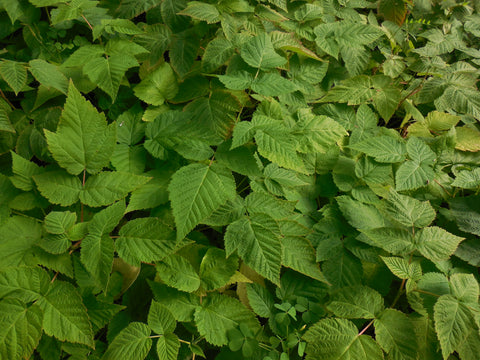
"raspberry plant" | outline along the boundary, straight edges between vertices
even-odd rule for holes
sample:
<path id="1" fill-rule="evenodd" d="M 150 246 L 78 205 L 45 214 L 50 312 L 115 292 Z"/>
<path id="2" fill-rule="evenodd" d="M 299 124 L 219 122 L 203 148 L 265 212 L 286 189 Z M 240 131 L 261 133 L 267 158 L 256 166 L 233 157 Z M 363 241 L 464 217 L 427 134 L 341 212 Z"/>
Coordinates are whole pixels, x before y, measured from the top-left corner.
<path id="1" fill-rule="evenodd" d="M 480 96 L 478 85 L 480 58 L 480 1 L 447 0 L 202 0 L 0 0 L 0 314 L 0 359 L 82 359 L 210 359 L 477 360 L 480 352 L 478 267 L 480 263 Z"/>

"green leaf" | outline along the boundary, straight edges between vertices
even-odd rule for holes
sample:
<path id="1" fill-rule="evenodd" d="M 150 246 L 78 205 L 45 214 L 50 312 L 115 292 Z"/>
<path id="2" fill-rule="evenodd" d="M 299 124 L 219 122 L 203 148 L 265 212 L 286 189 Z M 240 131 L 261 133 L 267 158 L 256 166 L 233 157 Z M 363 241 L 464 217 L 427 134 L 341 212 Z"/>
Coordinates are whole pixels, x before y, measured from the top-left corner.
<path id="1" fill-rule="evenodd" d="M 25 87 L 27 79 L 27 71 L 25 65 L 21 63 L 14 61 L 5 60 L 0 63 L 0 74 L 7 83 L 12 89 L 16 95 Z"/>
<path id="2" fill-rule="evenodd" d="M 403 313 L 397 310 L 391 309 L 386 309 L 374 320 L 376 339 L 378 343 L 382 348 L 390 357 L 393 360 L 417 360 L 417 349 L 418 347 L 413 325 L 409 318 Z"/>
<path id="3" fill-rule="evenodd" d="M 39 59 L 36 59 L 29 62 L 30 67 L 29 68 L 30 71 L 37 80 L 37 81 L 48 88 L 52 88 L 57 90 L 66 95 L 69 88 L 68 80 L 63 73 L 59 71 L 58 67 L 43 60 Z"/>
<path id="4" fill-rule="evenodd" d="M 9 218 L 4 224 L 0 225 L 0 234 L 2 234 L 2 240 L 0 243 L 0 254 L 3 254 L 0 258 L 0 269 L 10 266 L 31 265 L 33 264 L 32 257 L 33 246 L 40 240 L 42 230 L 40 223 L 36 221 L 36 219 L 28 217 L 15 216 Z"/>
<path id="5" fill-rule="evenodd" d="M 427 165 L 423 162 L 420 163 L 416 161 L 410 161 L 406 160 L 398 169 L 395 176 L 396 186 L 396 191 L 414 190 L 425 186 L 434 179 L 435 174 L 432 167 Z"/>
<path id="6" fill-rule="evenodd" d="M 72 228 L 75 223 L 77 219 L 76 214 L 69 211 L 61 212 L 53 211 L 45 216 L 44 222 L 44 226 L 47 231 L 52 234 L 63 234 L 67 232 Z"/>
<path id="7" fill-rule="evenodd" d="M 480 132 L 474 129 L 465 127 L 457 127 L 455 131 L 456 131 L 456 141 L 455 148 L 462 151 L 466 151 L 475 152 L 480 151 Z"/>
<path id="8" fill-rule="evenodd" d="M 162 335 L 172 333 L 175 329 L 176 325 L 176 321 L 174 317 L 170 311 L 166 307 L 155 301 L 152 301 L 148 315 L 148 324 L 151 329 L 156 333 Z"/>
<path id="9" fill-rule="evenodd" d="M 192 292 L 198 289 L 200 285 L 200 280 L 199 276 L 190 262 L 185 258 L 176 254 L 172 254 L 164 259 L 156 265 L 159 277 L 168 285 L 182 291 L 188 292 Z"/>
<path id="10" fill-rule="evenodd" d="M 343 288 L 332 294 L 331 301 L 327 306 L 328 310 L 334 313 L 335 316 L 350 319 L 359 318 L 368 319 L 372 319 L 384 309 L 383 298 L 378 292 L 368 287 L 358 285 L 358 286 Z"/>
<path id="11" fill-rule="evenodd" d="M 225 247 L 227 255 L 231 254 L 236 250 L 238 254 L 246 264 L 261 275 L 275 283 L 278 284 L 280 279 L 280 270 L 282 258 L 282 244 L 280 240 L 280 230 L 275 220 L 270 216 L 266 214 L 253 214 L 249 217 L 245 217 L 230 224 L 227 229 L 225 235 Z"/>
<path id="12" fill-rule="evenodd" d="M 172 69 L 168 63 L 163 63 L 138 84 L 134 89 L 135 95 L 140 99 L 149 104 L 156 105 L 162 105 L 166 100 L 170 100 L 174 98 L 178 91 L 178 86 L 176 78 Z"/>
<path id="13" fill-rule="evenodd" d="M 283 249 L 282 264 L 283 266 L 288 267 L 314 279 L 325 282 L 325 278 L 320 270 L 316 260 L 316 254 L 315 250 L 309 241 L 305 238 L 297 236 L 284 236 L 281 240 Z"/>
<path id="14" fill-rule="evenodd" d="M 38 166 L 34 163 L 25 159 L 12 151 L 11 153 L 12 159 L 12 169 L 14 176 L 10 178 L 14 186 L 19 189 L 26 191 L 31 191 L 34 187 L 33 176 L 44 172 L 42 168 Z"/>
<path id="15" fill-rule="evenodd" d="M 92 326 L 89 320 L 86 309 L 80 296 L 74 286 L 69 283 L 57 280 L 53 284 L 49 292 L 37 302 L 39 306 L 44 312 L 43 327 L 46 334 L 53 336 L 62 341 L 66 341 L 83 344 L 93 347 L 94 345 Z"/>
<path id="16" fill-rule="evenodd" d="M 180 342 L 176 334 L 170 333 L 159 338 L 157 344 L 157 353 L 160 360 L 175 360 L 178 358 L 178 354 L 180 347 Z"/>
<path id="17" fill-rule="evenodd" d="M 467 304 L 469 303 L 473 305 L 478 303 L 479 291 L 479 285 L 473 274 L 463 274 L 459 273 L 457 274 L 453 274 L 450 278 L 450 285 L 451 291 L 453 296 L 459 300 Z"/>
<path id="18" fill-rule="evenodd" d="M 253 314 L 241 303 L 237 300 L 228 296 L 215 293 L 212 294 L 203 299 L 202 305 L 195 312 L 195 323 L 200 334 L 210 343 L 217 346 L 225 345 L 228 343 L 227 332 L 243 324 L 249 328 L 255 333 L 259 328 L 259 323 Z"/>
<path id="19" fill-rule="evenodd" d="M 91 174 L 99 173 L 103 167 L 107 166 L 114 149 L 116 133 L 114 124 L 107 125 L 104 115 L 98 113 L 91 103 L 85 100 L 71 82 L 70 83 L 67 100 L 56 133 L 45 130 L 45 134 L 47 139 L 48 147 L 56 161 L 71 174 L 78 175 L 84 170 Z"/>
<path id="20" fill-rule="evenodd" d="M 212 24 L 220 21 L 220 14 L 217 8 L 213 5 L 197 1 L 191 1 L 185 9 L 178 13 L 180 15 L 184 15 L 189 16 L 195 19 L 205 21 L 209 24 Z"/>
<path id="21" fill-rule="evenodd" d="M 70 206 L 79 200 L 79 197 L 82 190 L 82 183 L 77 177 L 70 175 L 64 171 L 54 171 L 36 175 L 33 177 L 38 189 L 42 195 L 46 198 L 53 204 L 58 204 L 64 206 Z"/>
<path id="22" fill-rule="evenodd" d="M 212 72 L 224 64 L 232 57 L 235 52 L 235 48 L 233 44 L 230 40 L 218 37 L 209 42 L 205 49 L 202 59 L 202 67 L 206 73 Z"/>
<path id="23" fill-rule="evenodd" d="M 415 236 L 416 247 L 425 257 L 435 262 L 439 261 L 448 260 L 455 251 L 460 243 L 464 238 L 456 236 L 437 226 L 433 226 L 422 229 L 420 233 Z"/>
<path id="24" fill-rule="evenodd" d="M 177 227 L 177 239 L 182 239 L 198 224 L 203 220 L 209 217 L 211 214 L 228 200 L 232 200 L 235 196 L 235 183 L 230 171 L 216 164 L 210 166 L 203 164 L 192 164 L 183 167 L 174 174 L 168 188 L 174 216 Z"/>
<path id="25" fill-rule="evenodd" d="M 406 259 L 397 257 L 381 257 L 382 259 L 393 274 L 401 279 L 412 279 L 416 281 L 420 279 L 422 275 L 422 270 L 420 264 L 416 262 L 409 263 Z"/>
<path id="26" fill-rule="evenodd" d="M 127 196 L 130 192 L 147 183 L 151 179 L 146 177 L 137 175 L 120 172 L 102 172 L 88 178 L 82 191 L 79 196 L 82 203 L 89 206 L 95 207 L 108 205 Z"/>
<path id="27" fill-rule="evenodd" d="M 475 189 L 479 187 L 480 187 L 480 168 L 475 168 L 477 169 L 469 170 L 465 170 L 461 171 L 457 174 L 455 179 L 452 184 L 452 186 L 454 186 L 465 189 Z"/>
<path id="28" fill-rule="evenodd" d="M 194 318 L 194 313 L 197 308 L 200 307 L 200 299 L 197 295 L 184 292 L 178 290 L 157 282 L 148 281 L 154 295 L 155 300 L 167 308 L 174 316 L 177 321 L 182 321 L 193 322 Z"/>
<path id="29" fill-rule="evenodd" d="M 428 201 L 420 201 L 409 196 L 398 194 L 395 190 L 391 189 L 384 203 L 383 209 L 388 216 L 395 221 L 405 226 L 425 227 L 431 224 L 431 222 L 435 219 L 436 215 L 435 211 Z"/>
<path id="30" fill-rule="evenodd" d="M 367 236 L 376 245 L 395 255 L 403 255 L 413 251 L 415 247 L 413 238 L 411 232 L 401 229 L 383 227 L 385 228 L 380 228 L 365 230 L 360 231 Z"/>
<path id="31" fill-rule="evenodd" d="M 285 94 L 288 94 L 297 90 L 297 86 L 293 82 L 286 79 L 279 74 L 275 72 L 271 73 L 261 73 L 258 77 L 254 79 L 250 85 L 251 89 L 256 92 L 262 95 L 267 96 L 277 96 Z"/>
<path id="32" fill-rule="evenodd" d="M 271 317 L 274 307 L 275 300 L 273 296 L 266 288 L 261 285 L 257 283 L 246 284 L 247 290 L 248 301 L 250 306 L 257 315 L 262 317 L 267 318 Z"/>
<path id="33" fill-rule="evenodd" d="M 249 65 L 256 68 L 267 70 L 282 66 L 286 63 L 286 59 L 276 53 L 273 46 L 269 34 L 263 33 L 253 37 L 243 44 L 240 49 L 243 60 Z"/>
<path id="34" fill-rule="evenodd" d="M 119 233 L 120 237 L 116 240 L 115 247 L 120 257 L 132 265 L 139 266 L 140 262 L 151 262 L 158 261 L 173 253 L 176 247 L 175 232 L 159 219 L 153 218 L 140 218 L 129 221 L 121 228 Z"/>
<path id="35" fill-rule="evenodd" d="M 384 218 L 378 209 L 371 205 L 365 204 L 359 201 L 357 201 L 348 196 L 344 195 L 336 198 L 338 204 L 340 209 L 350 225 L 359 230 L 366 230 L 379 228 L 386 225 Z"/>
<path id="36" fill-rule="evenodd" d="M 478 332 L 478 328 L 475 322 L 474 316 L 469 308 L 464 304 L 450 295 L 442 295 L 435 304 L 434 311 L 435 329 L 440 342 L 443 356 L 444 359 L 447 359 L 451 353 L 459 349 L 468 339 L 471 332 Z"/>
<path id="37" fill-rule="evenodd" d="M 303 335 L 303 339 L 307 342 L 306 353 L 306 360 L 322 359 L 325 360 L 346 360 L 350 359 L 367 360 L 379 360 L 383 359 L 383 354 L 379 346 L 370 336 L 364 335 L 358 336 L 358 331 L 355 325 L 350 321 L 343 319 L 323 319 L 314 325 Z"/>
<path id="38" fill-rule="evenodd" d="M 200 42 L 198 38 L 197 29 L 194 27 L 172 36 L 172 40 L 169 54 L 172 68 L 176 71 L 180 78 L 184 78 L 185 76 L 191 69 L 194 64 L 198 52 L 200 48 Z"/>
<path id="39" fill-rule="evenodd" d="M 402 0 L 380 0 L 378 6 L 378 13 L 383 16 L 385 20 L 391 21 L 401 26 L 405 20 L 407 13 L 407 4 Z"/>
<path id="40" fill-rule="evenodd" d="M 43 314 L 38 305 L 33 305 L 29 307 L 19 300 L 10 298 L 0 301 L 0 310 L 3 315 L 0 324 L 0 356 L 5 359 L 22 359 L 31 357 L 34 350 L 37 347 L 42 334 L 42 324 Z"/>
<path id="41" fill-rule="evenodd" d="M 153 178 L 152 179 L 132 192 L 127 209 L 127 213 L 136 210 L 153 208 L 162 204 L 168 202 L 168 196 L 167 187 L 170 180 L 171 172 L 156 170 L 151 171 L 145 174 Z"/>
<path id="42" fill-rule="evenodd" d="M 401 162 L 405 159 L 406 147 L 400 140 L 389 136 L 379 136 L 368 138 L 358 143 L 348 146 L 355 150 L 360 151 L 373 158 L 377 161 L 383 163 L 394 163 Z"/>
<path id="43" fill-rule="evenodd" d="M 208 291 L 220 288 L 227 284 L 230 279 L 235 273 L 238 267 L 238 258 L 234 256 L 227 258 L 224 250 L 216 248 L 209 248 L 202 259 L 200 266 L 200 272 L 199 272 L 202 288 Z"/>
<path id="44" fill-rule="evenodd" d="M 102 358 L 102 360 L 115 360 L 121 358 L 127 358 L 133 360 L 142 360 L 146 358 L 152 345 L 152 339 L 149 337 L 151 332 L 147 325 L 139 322 L 132 322 L 117 335 L 111 343 Z"/>
<path id="45" fill-rule="evenodd" d="M 480 196 L 469 196 L 467 197 L 450 199 L 449 202 L 451 212 L 460 230 L 473 234 L 480 236 Z"/>
<path id="46" fill-rule="evenodd" d="M 0 273 L 0 298 L 15 298 L 26 303 L 33 302 L 37 300 L 47 293 L 50 283 L 50 278 L 47 272 L 43 269 L 39 267 L 19 267 L 15 268 L 7 268 Z"/>

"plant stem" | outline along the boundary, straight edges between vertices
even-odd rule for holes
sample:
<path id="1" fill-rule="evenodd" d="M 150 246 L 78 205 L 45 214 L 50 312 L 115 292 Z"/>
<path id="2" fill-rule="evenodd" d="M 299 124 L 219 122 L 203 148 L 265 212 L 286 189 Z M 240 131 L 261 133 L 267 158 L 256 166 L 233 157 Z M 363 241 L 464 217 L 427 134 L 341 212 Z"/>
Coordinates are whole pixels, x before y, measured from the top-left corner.
<path id="1" fill-rule="evenodd" d="M 361 333 L 358 333 L 357 337 L 358 337 L 364 334 L 369 327 L 374 323 L 374 320 L 372 320 L 359 332 Z"/>

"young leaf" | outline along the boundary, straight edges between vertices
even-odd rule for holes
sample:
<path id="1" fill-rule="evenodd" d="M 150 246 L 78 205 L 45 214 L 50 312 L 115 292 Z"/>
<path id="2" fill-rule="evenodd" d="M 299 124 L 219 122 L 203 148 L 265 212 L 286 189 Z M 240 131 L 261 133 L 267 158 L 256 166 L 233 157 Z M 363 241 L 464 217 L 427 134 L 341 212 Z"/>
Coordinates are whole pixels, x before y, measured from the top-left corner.
<path id="1" fill-rule="evenodd" d="M 102 360 L 115 360 L 124 357 L 133 360 L 141 360 L 145 359 L 152 345 L 152 339 L 149 337 L 151 332 L 147 325 L 139 322 L 132 322 L 117 335 L 111 343 L 102 358 Z"/>
<path id="2" fill-rule="evenodd" d="M 198 224 L 209 216 L 228 200 L 232 200 L 235 196 L 235 183 L 230 171 L 223 167 L 216 164 L 209 165 L 201 164 L 190 164 L 177 171 L 173 176 L 168 188 L 174 216 L 177 227 L 177 239 L 181 240 Z"/>
<path id="3" fill-rule="evenodd" d="M 91 174 L 99 173 L 103 167 L 107 166 L 114 149 L 116 132 L 114 124 L 108 125 L 104 115 L 98 113 L 91 103 L 85 100 L 80 93 L 71 82 L 69 86 L 67 99 L 56 133 L 45 130 L 49 149 L 57 162 L 70 173 L 74 175 L 78 175 L 84 170 Z"/>

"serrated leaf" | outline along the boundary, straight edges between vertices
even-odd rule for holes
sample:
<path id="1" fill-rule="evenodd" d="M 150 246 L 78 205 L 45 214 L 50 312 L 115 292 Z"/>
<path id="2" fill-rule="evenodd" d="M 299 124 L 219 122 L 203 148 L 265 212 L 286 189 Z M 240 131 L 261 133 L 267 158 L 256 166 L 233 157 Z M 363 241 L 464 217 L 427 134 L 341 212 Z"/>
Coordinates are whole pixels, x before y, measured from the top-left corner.
<path id="1" fill-rule="evenodd" d="M 75 223 L 77 218 L 76 214 L 68 211 L 62 212 L 53 211 L 45 216 L 44 223 L 45 228 L 49 233 L 54 234 L 63 234 L 72 228 Z"/>
<path id="2" fill-rule="evenodd" d="M 383 16 L 385 20 L 391 21 L 395 23 L 400 26 L 402 25 L 405 20 L 407 13 L 407 4 L 402 0 L 381 0 L 378 4 L 378 13 Z"/>
<path id="3" fill-rule="evenodd" d="M 33 190 L 34 184 L 32 177 L 35 175 L 40 174 L 44 172 L 44 170 L 31 161 L 24 158 L 12 151 L 11 153 L 12 159 L 12 169 L 14 176 L 10 178 L 14 186 L 21 190 L 28 191 Z"/>
<path id="4" fill-rule="evenodd" d="M 81 202 L 86 205 L 95 207 L 108 205 L 127 196 L 130 192 L 147 183 L 151 179 L 146 177 L 137 175 L 120 172 L 102 172 L 98 174 L 90 176 L 85 183 L 85 185 L 79 195 Z"/>
<path id="5" fill-rule="evenodd" d="M 38 305 L 33 305 L 28 307 L 20 300 L 10 298 L 0 301 L 0 312 L 3 314 L 0 323 L 0 357 L 7 359 L 20 359 L 29 358 L 38 344 L 42 333 L 42 326 L 43 314 Z"/>
<path id="6" fill-rule="evenodd" d="M 180 12 L 179 15 L 184 15 L 189 16 L 195 19 L 205 21 L 209 24 L 212 24 L 220 21 L 220 14 L 218 10 L 215 5 L 205 3 L 197 1 L 190 1 L 187 7 Z"/>
<path id="7" fill-rule="evenodd" d="M 370 336 L 364 335 L 358 336 L 358 331 L 355 325 L 347 319 L 323 319 L 314 325 L 303 335 L 303 339 L 307 342 L 306 353 L 306 360 L 322 359 L 325 360 L 346 360 L 350 359 L 367 360 L 379 360 L 383 359 L 383 354 L 379 346 Z"/>
<path id="8" fill-rule="evenodd" d="M 169 100 L 174 98 L 178 91 L 178 86 L 176 78 L 172 69 L 168 63 L 163 63 L 138 84 L 134 89 L 135 95 L 140 99 L 149 104 L 156 105 L 162 105 L 165 100 Z"/>
<path id="9" fill-rule="evenodd" d="M 200 285 L 200 280 L 199 276 L 190 262 L 185 258 L 176 254 L 172 254 L 157 264 L 157 269 L 159 277 L 169 286 L 173 287 L 181 291 L 192 292 L 198 289 Z"/>
<path id="10" fill-rule="evenodd" d="M 473 234 L 480 236 L 480 197 L 476 196 L 469 196 L 467 197 L 450 199 L 449 203 L 452 214 L 460 230 Z"/>
<path id="11" fill-rule="evenodd" d="M 225 247 L 227 255 L 231 254 L 236 250 L 238 254 L 244 261 L 249 266 L 261 275 L 275 283 L 279 284 L 280 271 L 282 255 L 282 245 L 280 239 L 280 231 L 276 222 L 272 217 L 266 214 L 252 214 L 249 218 L 246 217 L 236 221 L 228 226 L 225 235 Z"/>
<path id="12" fill-rule="evenodd" d="M 92 326 L 89 320 L 86 309 L 80 296 L 74 286 L 69 283 L 57 280 L 52 285 L 49 292 L 45 296 L 39 299 L 37 303 L 44 313 L 43 328 L 48 335 L 53 336 L 62 341 L 66 341 L 83 344 L 93 347 L 94 345 Z"/>
<path id="13" fill-rule="evenodd" d="M 315 250 L 309 241 L 305 238 L 297 236 L 284 236 L 282 239 L 283 254 L 282 259 L 282 265 L 290 268 L 314 279 L 321 281 L 326 282 L 325 278 L 320 269 L 316 261 L 316 254 Z"/>
<path id="14" fill-rule="evenodd" d="M 115 247 L 120 257 L 129 263 L 137 266 L 142 262 L 149 262 L 158 261 L 173 253 L 176 247 L 175 232 L 159 219 L 153 218 L 140 218 L 129 221 L 121 228 L 119 233 L 120 237 L 116 240 Z"/>
<path id="15" fill-rule="evenodd" d="M 200 41 L 195 27 L 194 27 L 179 33 L 175 34 L 172 38 L 169 55 L 171 61 L 171 65 L 181 79 L 185 77 L 191 69 L 194 64 L 198 52 L 200 47 Z"/>
<path id="16" fill-rule="evenodd" d="M 450 288 L 453 296 L 459 300 L 467 304 L 469 303 L 473 305 L 478 303 L 479 293 L 479 285 L 473 274 L 463 274 L 459 273 L 457 274 L 453 274 L 450 278 Z"/>
<path id="17" fill-rule="evenodd" d="M 431 224 L 431 222 L 435 219 L 436 215 L 435 211 L 428 201 L 423 202 L 406 195 L 402 195 L 391 189 L 388 196 L 385 201 L 383 209 L 390 218 L 405 226 L 425 227 Z"/>
<path id="18" fill-rule="evenodd" d="M 70 206 L 79 200 L 80 193 L 82 190 L 82 183 L 77 177 L 70 175 L 64 171 L 53 171 L 33 176 L 33 178 L 40 193 L 52 203 L 64 206 Z"/>
<path id="19" fill-rule="evenodd" d="M 395 163 L 403 161 L 407 152 L 406 147 L 402 142 L 395 138 L 388 136 L 377 136 L 368 138 L 358 143 L 348 146 L 355 150 L 360 151 L 373 158 L 377 161 L 383 163 Z"/>
<path id="20" fill-rule="evenodd" d="M 454 186 L 465 189 L 475 189 L 479 187 L 480 187 L 480 168 L 475 168 L 477 169 L 469 170 L 465 170 L 461 171 L 457 174 L 455 179 L 452 183 L 452 186 Z"/>
<path id="21" fill-rule="evenodd" d="M 416 248 L 427 258 L 435 262 L 436 261 L 448 260 L 455 251 L 460 243 L 464 238 L 456 236 L 437 226 L 433 226 L 422 229 L 420 233 L 415 236 Z"/>
<path id="22" fill-rule="evenodd" d="M 414 241 L 411 233 L 407 231 L 402 229 L 391 228 L 383 227 L 385 228 L 380 228 L 365 230 L 360 231 L 365 235 L 378 246 L 395 255 L 402 255 L 410 252 L 415 249 Z"/>
<path id="23" fill-rule="evenodd" d="M 457 127 L 456 130 L 456 141 L 455 148 L 463 151 L 476 152 L 480 151 L 480 132 L 474 129 L 465 127 Z"/>
<path id="24" fill-rule="evenodd" d="M 452 352 L 459 349 L 468 338 L 470 332 L 474 331 L 478 332 L 478 328 L 475 322 L 474 317 L 469 308 L 461 302 L 450 295 L 444 295 L 439 298 L 434 307 L 434 312 L 435 328 L 442 350 L 443 358 L 447 359 Z"/>
<path id="25" fill-rule="evenodd" d="M 151 329 L 156 333 L 161 335 L 165 335 L 171 333 L 175 330 L 176 325 L 176 321 L 174 317 L 170 311 L 165 307 L 156 301 L 152 301 L 148 315 L 148 324 Z"/>
<path id="26" fill-rule="evenodd" d="M 395 175 L 396 189 L 398 191 L 410 190 L 414 190 L 425 186 L 434 179 L 435 174 L 433 168 L 424 162 L 411 161 L 407 160 L 407 161 L 400 165 Z"/>
<path id="27" fill-rule="evenodd" d="M 160 360 L 177 360 L 178 354 L 180 347 L 180 342 L 176 334 L 170 333 L 159 338 L 157 344 L 157 354 Z"/>
<path id="28" fill-rule="evenodd" d="M 30 71 L 37 80 L 37 81 L 48 88 L 52 88 L 57 90 L 66 95 L 69 88 L 68 80 L 63 73 L 59 71 L 58 67 L 43 60 L 39 59 L 36 59 L 29 62 L 30 67 L 29 68 Z"/>
<path id="29" fill-rule="evenodd" d="M 355 200 L 348 196 L 344 195 L 336 198 L 337 203 L 344 216 L 350 224 L 357 229 L 362 230 L 374 229 L 382 227 L 386 225 L 384 218 L 378 209 L 371 205 L 365 204 Z"/>
<path id="30" fill-rule="evenodd" d="M 16 96 L 23 89 L 26 84 L 27 78 L 27 71 L 25 65 L 21 63 L 14 61 L 5 60 L 0 63 L 0 74 L 10 87 L 12 88 Z"/>
<path id="31" fill-rule="evenodd" d="M 372 319 L 384 309 L 383 298 L 378 292 L 368 287 L 359 285 L 357 286 L 343 288 L 332 294 L 331 301 L 327 306 L 328 310 L 334 313 L 335 316 L 350 319 L 359 318 L 368 319 Z"/>
<path id="32" fill-rule="evenodd" d="M 250 86 L 252 90 L 262 95 L 267 96 L 279 96 L 284 94 L 288 94 L 297 90 L 297 86 L 293 82 L 286 79 L 276 72 L 270 73 L 262 73 L 256 78 L 251 82 Z"/>
<path id="33" fill-rule="evenodd" d="M 261 285 L 257 283 L 246 284 L 248 300 L 250 306 L 257 315 L 265 318 L 269 318 L 272 314 L 274 307 L 275 300 L 273 296 L 266 288 Z"/>
<path id="34" fill-rule="evenodd" d="M 276 53 L 272 44 L 270 37 L 266 32 L 253 37 L 242 45 L 240 50 L 243 60 L 252 67 L 259 68 L 265 70 L 271 69 L 282 66 L 286 63 L 286 59 Z"/>
<path id="35" fill-rule="evenodd" d="M 167 308 L 174 316 L 177 321 L 181 321 L 194 322 L 194 313 L 197 308 L 200 307 L 200 299 L 197 295 L 184 292 L 178 290 L 157 282 L 149 281 L 149 284 L 152 290 L 155 300 Z"/>
<path id="36" fill-rule="evenodd" d="M 10 266 L 33 265 L 32 253 L 34 245 L 40 240 L 42 231 L 40 223 L 29 217 L 12 216 L 0 226 L 0 234 L 2 234 L 2 240 L 0 243 L 0 252 L 2 255 L 0 258 L 0 269 Z"/>
<path id="37" fill-rule="evenodd" d="M 39 267 L 19 267 L 4 269 L 0 274 L 0 298 L 15 298 L 26 303 L 34 302 L 47 293 L 50 283 L 50 278 L 47 272 L 43 269 Z"/>
<path id="38" fill-rule="evenodd" d="M 91 103 L 85 100 L 72 83 L 70 83 L 67 100 L 56 132 L 55 133 L 45 130 L 45 133 L 49 149 L 57 162 L 70 173 L 74 175 L 78 175 L 84 170 L 91 174 L 99 173 L 103 167 L 107 166 L 114 149 L 116 132 L 114 124 L 107 125 L 104 115 L 98 113 Z"/>
<path id="39" fill-rule="evenodd" d="M 147 325 L 139 322 L 132 322 L 117 335 L 111 343 L 102 358 L 102 360 L 116 360 L 120 358 L 127 358 L 133 360 L 141 360 L 145 359 L 152 345 L 152 339 L 149 337 L 151 332 Z"/>
<path id="40" fill-rule="evenodd" d="M 236 299 L 216 293 L 213 293 L 204 299 L 201 306 L 195 312 L 195 323 L 200 334 L 210 343 L 217 346 L 225 345 L 228 343 L 227 332 L 231 329 L 238 327 L 241 323 L 250 328 L 254 333 L 258 330 L 259 326 L 257 319 L 254 316 L 246 307 Z"/>
<path id="41" fill-rule="evenodd" d="M 155 170 L 144 174 L 153 178 L 150 181 L 133 191 L 130 197 L 127 209 L 127 213 L 136 210 L 152 208 L 168 202 L 168 196 L 167 187 L 170 180 L 171 172 Z"/>
<path id="42" fill-rule="evenodd" d="M 235 52 L 235 48 L 233 44 L 230 40 L 218 37 L 209 42 L 205 49 L 202 59 L 202 68 L 207 72 L 211 72 L 215 70 L 224 64 L 232 57 Z"/>
<path id="43" fill-rule="evenodd" d="M 397 257 L 381 257 L 382 259 L 393 274 L 401 279 L 412 279 L 416 281 L 420 279 L 422 275 L 422 270 L 420 264 L 416 262 L 409 263 L 406 259 Z"/>
<path id="44" fill-rule="evenodd" d="M 96 282 L 101 285 L 104 290 L 106 288 L 113 263 L 114 251 L 114 246 L 112 238 L 108 235 L 90 234 L 82 240 L 81 255 L 81 260 L 85 267 L 94 278 Z"/>
<path id="45" fill-rule="evenodd" d="M 217 209 L 228 200 L 232 200 L 235 196 L 235 183 L 231 173 L 227 169 L 215 164 L 210 166 L 203 164 L 190 164 L 177 171 L 173 176 L 168 188 L 174 216 L 177 227 L 177 239 L 183 239 L 198 223 L 207 218 Z"/>
<path id="46" fill-rule="evenodd" d="M 235 273 L 238 267 L 238 258 L 234 256 L 231 256 L 227 258 L 224 250 L 216 248 L 209 248 L 202 259 L 200 266 L 200 272 L 199 272 L 202 288 L 208 291 L 217 289 L 222 287 L 228 283 L 230 279 Z"/>
<path id="47" fill-rule="evenodd" d="M 413 325 L 409 318 L 403 313 L 397 310 L 391 309 L 386 309 L 374 321 L 376 340 L 385 352 L 389 355 L 392 360 L 416 360 L 418 347 Z"/>

